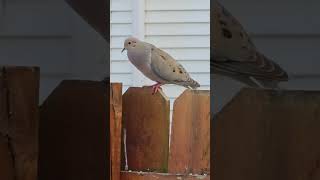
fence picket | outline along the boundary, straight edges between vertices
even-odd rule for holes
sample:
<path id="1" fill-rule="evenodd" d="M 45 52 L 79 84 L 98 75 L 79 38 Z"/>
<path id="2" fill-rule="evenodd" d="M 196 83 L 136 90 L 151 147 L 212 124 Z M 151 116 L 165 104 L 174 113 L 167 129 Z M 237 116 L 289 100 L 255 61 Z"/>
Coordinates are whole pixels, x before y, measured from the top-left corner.
<path id="1" fill-rule="evenodd" d="M 241 180 L 271 180 L 288 179 L 292 180 L 309 179 L 320 179 L 320 145 L 318 137 L 320 136 L 320 91 L 309 91 L 263 90 L 247 88 L 240 91 L 237 96 L 218 113 L 214 120 L 213 136 L 215 141 L 214 150 L 215 154 L 214 159 L 214 168 L 213 179 L 226 180 L 234 179 Z"/>
<path id="2" fill-rule="evenodd" d="M 38 109 L 39 87 L 39 68 L 35 67 L 27 67 L 9 66 L 1 69 L 3 75 L 4 85 L 6 89 L 7 97 L 7 106 L 6 108 L 8 117 L 5 129 L 3 133 L 8 137 L 8 144 L 11 148 L 11 152 L 14 158 L 14 166 L 15 178 L 21 180 L 32 180 L 37 179 L 38 159 Z"/>
<path id="3" fill-rule="evenodd" d="M 111 152 L 111 180 L 120 180 L 121 155 L 121 140 L 122 118 L 122 84 L 120 83 L 111 83 L 110 90 L 110 130 L 111 140 L 110 144 L 111 148 L 110 154 Z"/>
<path id="4" fill-rule="evenodd" d="M 170 111 L 168 99 L 161 91 L 152 96 L 152 90 L 149 88 L 142 88 L 132 87 L 127 90 L 123 96 L 123 125 L 126 129 L 128 166 L 129 170 L 148 171 L 166 172 L 168 165 L 169 135 L 169 121 Z M 124 167 L 124 160 L 122 160 L 122 164 Z"/>
<path id="5" fill-rule="evenodd" d="M 210 95 L 209 91 L 201 90 L 186 90 L 183 94 L 178 97 L 174 103 L 172 128 L 170 149 L 169 162 L 169 173 L 192 173 L 201 174 L 210 172 L 210 99 Z"/>

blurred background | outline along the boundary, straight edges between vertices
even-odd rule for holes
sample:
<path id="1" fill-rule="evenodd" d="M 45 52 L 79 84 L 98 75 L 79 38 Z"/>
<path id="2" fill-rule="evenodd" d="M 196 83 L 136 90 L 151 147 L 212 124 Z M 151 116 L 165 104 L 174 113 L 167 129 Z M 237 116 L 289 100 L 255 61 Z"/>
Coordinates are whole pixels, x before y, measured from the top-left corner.
<path id="1" fill-rule="evenodd" d="M 282 1 L 270 0 L 262 0 L 258 1 L 252 0 L 244 0 L 240 1 L 228 0 L 221 0 L 220 2 L 233 16 L 237 18 L 251 36 L 258 49 L 268 57 L 272 59 L 279 64 L 288 72 L 290 80 L 279 85 L 284 89 L 307 90 L 320 90 L 320 85 L 320 13 L 319 9 L 320 5 L 320 1 L 312 0 L 307 1 L 299 0 L 286 0 Z M 227 78 L 214 75 L 212 77 L 212 90 L 214 93 L 214 108 L 215 112 L 219 111 L 244 85 Z"/>
<path id="2" fill-rule="evenodd" d="M 109 43 L 89 25 L 63 0 L 0 0 L 0 66 L 6 65 L 39 66 L 41 69 L 40 95 L 40 104 L 62 80 L 68 79 L 100 80 L 109 74 L 108 59 L 109 61 Z"/>
<path id="3" fill-rule="evenodd" d="M 135 86 L 151 85 L 153 82 L 145 78 L 128 60 L 126 52 L 122 53 L 123 43 L 126 38 L 130 36 L 134 36 L 140 39 L 151 43 L 167 52 L 180 62 L 186 69 L 190 73 L 191 77 L 198 81 L 201 85 L 201 89 L 210 89 L 210 69 L 209 65 L 210 61 L 210 0 L 118 0 L 111 0 L 111 9 L 110 13 L 111 19 L 111 56 L 111 76 L 110 78 L 111 82 L 122 82 L 124 86 L 123 91 L 124 93 L 128 87 Z M 174 99 L 182 93 L 185 88 L 174 85 L 163 85 L 164 93 L 171 99 L 171 111 Z"/>

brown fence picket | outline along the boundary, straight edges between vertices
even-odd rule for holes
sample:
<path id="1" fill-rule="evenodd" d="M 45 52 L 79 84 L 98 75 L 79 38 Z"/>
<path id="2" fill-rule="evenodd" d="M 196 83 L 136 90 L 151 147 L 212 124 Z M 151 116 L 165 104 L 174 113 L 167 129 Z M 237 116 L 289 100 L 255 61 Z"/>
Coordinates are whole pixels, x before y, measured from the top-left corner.
<path id="1" fill-rule="evenodd" d="M 7 139 L 8 146 L 10 151 L 10 155 L 13 160 L 14 174 L 16 180 L 37 180 L 38 144 L 38 109 L 39 87 L 39 68 L 35 67 L 20 67 L 10 66 L 1 68 L 1 96 L 0 104 L 5 106 L 0 109 L 2 111 L 0 127 L 2 136 L 4 135 Z"/>
<path id="2" fill-rule="evenodd" d="M 64 80 L 50 95 L 45 101 L 41 107 L 40 112 L 41 121 L 40 125 L 39 168 L 39 179 L 48 180 L 68 180 L 72 179 L 81 180 L 101 180 L 110 178 L 109 172 L 110 168 L 107 167 L 110 162 L 108 143 L 110 142 L 108 128 L 110 125 L 108 121 L 109 117 L 108 113 L 109 109 L 109 85 L 104 82 L 77 80 Z"/>
<path id="3" fill-rule="evenodd" d="M 214 159 L 213 179 L 226 180 L 234 179 L 241 180 L 281 180 L 286 179 L 295 180 L 306 179 L 311 180 L 320 179 L 320 145 L 319 141 L 320 133 L 320 91 L 285 91 L 271 90 L 243 89 L 233 100 L 218 113 L 214 120 L 213 138 L 215 142 L 214 147 L 215 154 Z"/>
<path id="4" fill-rule="evenodd" d="M 111 83 L 110 90 L 110 131 L 111 139 L 110 143 L 111 149 L 110 153 L 111 157 L 111 180 L 120 180 L 121 155 L 121 140 L 122 118 L 122 84 L 120 83 Z"/>
<path id="5" fill-rule="evenodd" d="M 8 138 L 2 135 L 0 135 L 0 173 L 0 179 L 3 180 L 14 180 L 15 177 L 14 172 L 14 165 L 13 160 L 11 155 L 11 151 L 8 145 Z"/>
<path id="6" fill-rule="evenodd" d="M 175 100 L 173 111 L 173 117 L 171 138 L 169 162 L 169 173 L 192 173 L 201 174 L 210 172 L 210 99 L 210 95 L 209 91 L 201 90 L 187 90 Z"/>
<path id="7" fill-rule="evenodd" d="M 149 171 L 154 171 L 163 172 L 167 171 L 168 162 L 169 138 L 169 118 L 170 114 L 169 101 L 161 92 L 152 95 L 152 90 L 149 88 L 140 88 L 132 87 L 127 90 L 123 96 L 123 117 L 124 123 L 123 125 L 126 129 L 128 166 L 130 170 Z M 122 161 L 123 165 L 125 162 L 123 159 Z"/>
<path id="8" fill-rule="evenodd" d="M 1 67 L 0 65 L 1 70 L 0 68 L 0 130 L 1 134 L 6 135 L 8 131 L 8 127 L 9 125 L 8 120 L 8 116 L 7 103 L 8 105 L 7 96 L 7 89 L 8 89 L 6 84 L 6 75 L 4 71 L 4 67 Z"/>

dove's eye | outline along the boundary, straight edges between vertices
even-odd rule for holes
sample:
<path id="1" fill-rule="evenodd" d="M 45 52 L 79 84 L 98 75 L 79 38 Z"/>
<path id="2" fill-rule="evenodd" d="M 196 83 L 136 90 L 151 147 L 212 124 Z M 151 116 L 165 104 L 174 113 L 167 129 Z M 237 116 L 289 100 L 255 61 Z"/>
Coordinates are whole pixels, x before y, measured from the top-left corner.
<path id="1" fill-rule="evenodd" d="M 130 42 L 127 44 L 131 44 L 131 42 Z"/>

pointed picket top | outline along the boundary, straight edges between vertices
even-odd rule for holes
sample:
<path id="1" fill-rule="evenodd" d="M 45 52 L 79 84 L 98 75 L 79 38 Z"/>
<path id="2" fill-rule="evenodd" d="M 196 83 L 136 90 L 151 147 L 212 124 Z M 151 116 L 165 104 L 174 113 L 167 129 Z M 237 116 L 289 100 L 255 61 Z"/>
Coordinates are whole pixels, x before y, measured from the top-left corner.
<path id="1" fill-rule="evenodd" d="M 175 101 L 173 109 L 173 117 L 170 148 L 169 165 L 169 173 L 193 173 L 202 174 L 210 172 L 210 91 L 206 90 L 185 90 Z"/>

